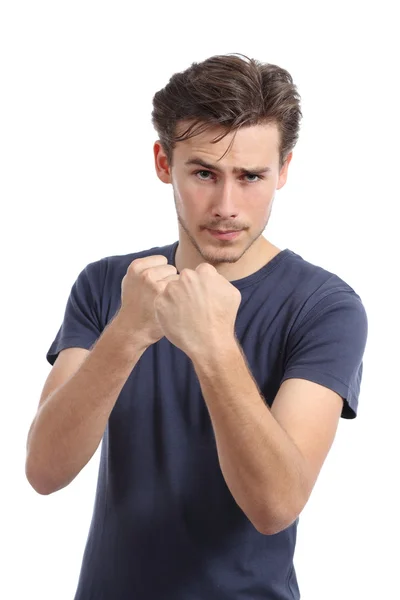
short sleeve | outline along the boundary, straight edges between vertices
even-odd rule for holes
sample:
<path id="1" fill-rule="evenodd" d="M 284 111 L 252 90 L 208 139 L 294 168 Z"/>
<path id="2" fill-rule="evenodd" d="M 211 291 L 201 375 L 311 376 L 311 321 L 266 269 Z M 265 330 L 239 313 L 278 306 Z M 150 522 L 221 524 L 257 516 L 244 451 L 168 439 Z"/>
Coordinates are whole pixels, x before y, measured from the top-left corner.
<path id="1" fill-rule="evenodd" d="M 65 310 L 63 322 L 46 355 L 47 360 L 52 366 L 61 350 L 71 347 L 78 347 L 90 350 L 101 334 L 102 330 L 100 315 L 102 280 L 102 259 L 89 264 L 81 271 L 71 289 Z"/>
<path id="2" fill-rule="evenodd" d="M 358 295 L 353 291 L 340 290 L 329 293 L 309 310 L 298 326 L 294 326 L 288 340 L 287 355 L 282 381 L 291 378 L 299 378 L 309 380 L 331 389 L 340 395 L 344 401 L 341 417 L 351 419 L 356 417 L 363 369 L 363 358 L 368 332 L 368 323 L 365 309 Z"/>

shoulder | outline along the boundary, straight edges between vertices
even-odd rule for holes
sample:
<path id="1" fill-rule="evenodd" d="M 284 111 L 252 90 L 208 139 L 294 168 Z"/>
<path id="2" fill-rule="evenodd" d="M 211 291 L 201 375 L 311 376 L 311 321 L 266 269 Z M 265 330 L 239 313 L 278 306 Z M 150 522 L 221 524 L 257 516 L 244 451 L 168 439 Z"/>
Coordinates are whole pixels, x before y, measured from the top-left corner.
<path id="1" fill-rule="evenodd" d="M 105 256 L 88 264 L 85 268 L 88 274 L 95 276 L 102 273 L 104 282 L 107 283 L 111 280 L 122 280 L 130 264 L 136 259 L 158 254 L 166 256 L 169 262 L 171 262 L 176 243 L 163 246 L 158 246 L 147 249 L 125 254 Z"/>
<path id="2" fill-rule="evenodd" d="M 305 259 L 291 250 L 289 260 L 285 261 L 285 266 L 292 291 L 298 301 L 297 305 L 296 326 L 331 307 L 351 307 L 357 312 L 365 314 L 365 308 L 360 296 L 351 285 L 337 274 Z"/>

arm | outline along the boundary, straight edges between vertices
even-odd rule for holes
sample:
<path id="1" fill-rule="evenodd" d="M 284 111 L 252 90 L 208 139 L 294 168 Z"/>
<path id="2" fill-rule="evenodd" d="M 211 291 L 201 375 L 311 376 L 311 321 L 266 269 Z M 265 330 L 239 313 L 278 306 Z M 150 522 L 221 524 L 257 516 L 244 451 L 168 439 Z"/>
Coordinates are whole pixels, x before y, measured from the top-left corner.
<path id="1" fill-rule="evenodd" d="M 343 404 L 342 398 L 333 391 L 312 382 L 299 379 L 289 379 L 283 383 L 270 410 L 262 397 L 246 363 L 240 347 L 235 339 L 216 348 L 208 349 L 192 359 L 210 415 L 214 429 L 220 466 L 228 487 L 238 504 L 261 533 L 274 534 L 288 527 L 298 516 L 307 502 L 321 467 L 334 438 Z"/>
<path id="2" fill-rule="evenodd" d="M 120 322 L 117 315 L 104 331 L 77 371 L 52 393 L 42 398 L 35 418 L 29 431 L 27 443 L 26 474 L 29 481 L 36 491 L 42 494 L 49 494 L 66 486 L 74 479 L 94 454 L 102 438 L 110 414 L 125 382 L 146 348 L 126 330 Z"/>

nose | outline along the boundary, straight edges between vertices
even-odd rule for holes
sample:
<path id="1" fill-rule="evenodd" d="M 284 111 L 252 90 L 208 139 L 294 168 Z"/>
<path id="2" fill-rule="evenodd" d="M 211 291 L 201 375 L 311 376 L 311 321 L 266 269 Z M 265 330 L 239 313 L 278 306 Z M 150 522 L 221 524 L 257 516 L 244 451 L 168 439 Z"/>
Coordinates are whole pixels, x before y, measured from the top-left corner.
<path id="1" fill-rule="evenodd" d="M 235 218 L 238 214 L 237 199 L 234 192 L 234 186 L 232 182 L 226 180 L 218 185 L 216 187 L 212 211 L 214 216 L 224 219 Z"/>

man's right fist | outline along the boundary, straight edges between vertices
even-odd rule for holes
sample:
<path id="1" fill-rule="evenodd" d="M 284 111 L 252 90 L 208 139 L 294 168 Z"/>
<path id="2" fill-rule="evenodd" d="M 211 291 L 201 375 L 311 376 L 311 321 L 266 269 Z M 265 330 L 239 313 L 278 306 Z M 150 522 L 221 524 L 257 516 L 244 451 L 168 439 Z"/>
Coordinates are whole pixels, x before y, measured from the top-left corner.
<path id="1" fill-rule="evenodd" d="M 134 335 L 139 334 L 147 346 L 161 339 L 164 334 L 155 316 L 154 301 L 158 294 L 164 290 L 169 280 L 180 279 L 175 266 L 169 265 L 166 257 L 162 255 L 153 255 L 147 257 L 136 259 L 130 263 L 121 285 L 121 306 L 118 313 L 119 320 L 127 330 L 131 330 Z"/>

